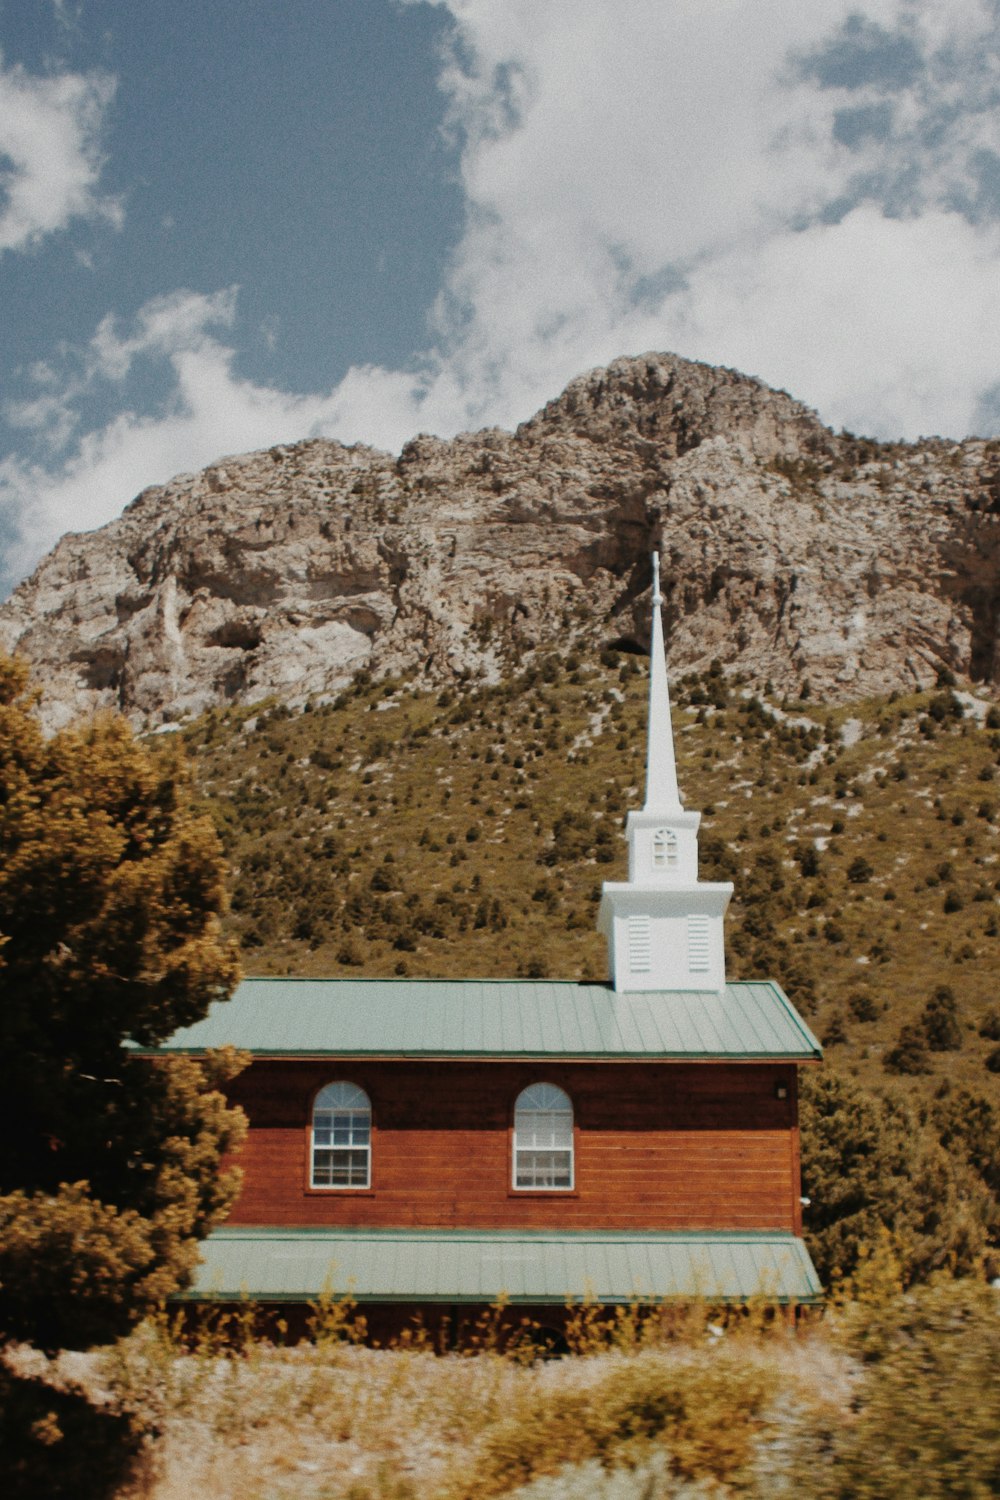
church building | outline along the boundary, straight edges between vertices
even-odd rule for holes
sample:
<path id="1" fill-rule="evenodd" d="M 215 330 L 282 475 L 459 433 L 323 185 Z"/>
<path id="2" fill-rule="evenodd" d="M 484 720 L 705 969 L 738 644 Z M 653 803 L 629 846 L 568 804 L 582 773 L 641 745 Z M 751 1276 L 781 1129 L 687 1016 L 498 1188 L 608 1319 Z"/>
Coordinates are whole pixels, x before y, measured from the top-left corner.
<path id="1" fill-rule="evenodd" d="M 195 1055 L 231 1043 L 252 1059 L 228 1089 L 250 1122 L 240 1159 L 244 1182 L 227 1224 L 209 1236 L 189 1299 L 231 1301 L 243 1296 L 281 1308 L 312 1301 L 325 1286 L 351 1293 L 376 1325 L 401 1327 L 418 1312 L 430 1327 L 447 1315 L 453 1326 L 502 1296 L 549 1322 L 571 1297 L 615 1304 L 697 1295 L 734 1302 L 758 1294 L 791 1306 L 814 1301 L 821 1289 L 802 1238 L 796 1068 L 821 1056 L 818 1042 L 774 980 L 726 982 L 723 921 L 733 886 L 698 881 L 698 813 L 683 809 L 678 793 L 657 567 L 654 557 L 646 803 L 627 817 L 628 881 L 604 884 L 597 924 L 608 943 L 609 981 L 249 978 L 200 1022 L 175 1034 L 158 1053 Z"/>

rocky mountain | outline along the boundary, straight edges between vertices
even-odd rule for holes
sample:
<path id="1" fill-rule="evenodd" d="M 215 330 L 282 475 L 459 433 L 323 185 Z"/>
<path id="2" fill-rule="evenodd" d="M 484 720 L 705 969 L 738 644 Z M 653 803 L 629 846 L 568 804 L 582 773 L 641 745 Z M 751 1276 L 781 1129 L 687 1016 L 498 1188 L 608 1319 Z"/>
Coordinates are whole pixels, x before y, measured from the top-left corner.
<path id="1" fill-rule="evenodd" d="M 672 668 L 703 669 L 713 660 L 797 692 L 803 679 L 833 702 L 932 684 L 942 668 L 995 688 L 1000 682 L 1000 441 L 880 443 L 833 432 L 796 400 L 738 373 L 651 353 L 583 375 L 514 433 L 493 429 L 454 438 L 415 437 L 399 455 L 317 439 L 230 459 L 141 493 L 118 520 L 90 534 L 66 536 L 0 609 L 0 646 L 24 653 L 34 665 L 50 726 L 102 705 L 119 707 L 138 724 L 155 725 L 223 704 L 273 696 L 292 704 L 333 695 L 361 668 L 423 677 L 496 679 L 511 663 L 554 641 L 643 639 L 640 599 L 649 586 L 649 550 L 662 550 Z"/>

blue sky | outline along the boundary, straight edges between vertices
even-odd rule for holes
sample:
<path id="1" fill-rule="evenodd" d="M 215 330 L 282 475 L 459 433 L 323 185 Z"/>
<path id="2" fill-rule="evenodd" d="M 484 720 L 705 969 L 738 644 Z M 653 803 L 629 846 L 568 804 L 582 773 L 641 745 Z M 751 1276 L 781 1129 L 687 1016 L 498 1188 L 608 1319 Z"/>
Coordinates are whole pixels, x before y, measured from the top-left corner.
<path id="1" fill-rule="evenodd" d="M 653 347 L 748 370 L 808 401 L 833 425 L 889 437 L 1000 431 L 1000 14 L 996 0 L 582 0 L 169 0 L 0 0 L 0 595 L 64 532 L 103 524 L 143 487 L 233 452 L 319 434 L 396 449 L 416 431 L 453 432 L 524 419 L 578 372 Z"/>

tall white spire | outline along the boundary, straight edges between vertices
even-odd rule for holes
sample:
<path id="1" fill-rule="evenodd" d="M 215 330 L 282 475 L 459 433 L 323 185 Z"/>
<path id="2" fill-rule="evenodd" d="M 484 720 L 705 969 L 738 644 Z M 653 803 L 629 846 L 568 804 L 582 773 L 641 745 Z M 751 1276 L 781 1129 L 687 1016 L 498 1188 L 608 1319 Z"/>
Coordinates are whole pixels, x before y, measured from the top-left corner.
<path id="1" fill-rule="evenodd" d="M 646 797 L 642 811 L 629 811 L 626 827 L 629 853 L 629 880 L 623 883 L 604 883 L 597 927 L 608 939 L 610 973 L 615 990 L 669 993 L 681 991 L 723 992 L 725 985 L 723 917 L 733 889 L 731 884 L 699 882 L 697 836 L 701 813 L 683 809 L 678 790 L 662 622 L 658 556 L 654 553 Z"/>
<path id="2" fill-rule="evenodd" d="M 663 813 L 680 810 L 681 804 L 678 789 L 661 610 L 663 599 L 660 590 L 658 553 L 653 553 L 652 632 L 651 641 L 645 811 Z"/>

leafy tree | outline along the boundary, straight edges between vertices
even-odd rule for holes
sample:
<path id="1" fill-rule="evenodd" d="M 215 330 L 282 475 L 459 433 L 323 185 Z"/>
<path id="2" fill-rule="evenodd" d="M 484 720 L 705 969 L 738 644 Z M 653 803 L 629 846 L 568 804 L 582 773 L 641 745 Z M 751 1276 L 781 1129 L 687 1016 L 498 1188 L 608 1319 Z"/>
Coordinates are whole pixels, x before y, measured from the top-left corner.
<path id="1" fill-rule="evenodd" d="M 822 1036 L 823 1046 L 830 1047 L 843 1044 L 849 1041 L 844 1014 L 840 1009 L 834 1009 L 828 1018 Z"/>
<path id="2" fill-rule="evenodd" d="M 822 1280 L 854 1272 L 861 1247 L 874 1243 L 884 1228 L 894 1236 L 902 1256 L 906 1280 L 921 1280 L 940 1266 L 963 1272 L 971 1270 L 985 1249 L 996 1209 L 985 1184 L 963 1159 L 953 1159 L 937 1142 L 925 1143 L 906 1109 L 894 1101 L 867 1094 L 845 1080 L 827 1074 L 803 1079 L 801 1105 L 803 1193 L 811 1200 L 805 1216 L 806 1239 Z"/>
<path id="3" fill-rule="evenodd" d="M 869 1023 L 877 1020 L 881 1012 L 881 1008 L 878 1001 L 867 991 L 859 991 L 851 994 L 848 998 L 848 1006 L 853 1017 L 860 1022 Z"/>
<path id="4" fill-rule="evenodd" d="M 0 1337 L 33 1340 L 45 1348 L 84 1346 L 116 1336 L 191 1275 L 199 1241 L 225 1211 L 236 1188 L 234 1174 L 218 1174 L 219 1156 L 238 1141 L 243 1117 L 227 1108 L 217 1086 L 240 1065 L 234 1053 L 200 1066 L 189 1061 L 153 1062 L 133 1056 L 133 1047 L 152 1047 L 229 995 L 237 977 L 236 953 L 220 936 L 219 917 L 225 900 L 219 843 L 209 822 L 193 813 L 184 765 L 174 749 L 155 756 L 136 742 L 125 721 L 108 716 L 43 739 L 22 664 L 0 658 Z"/>

